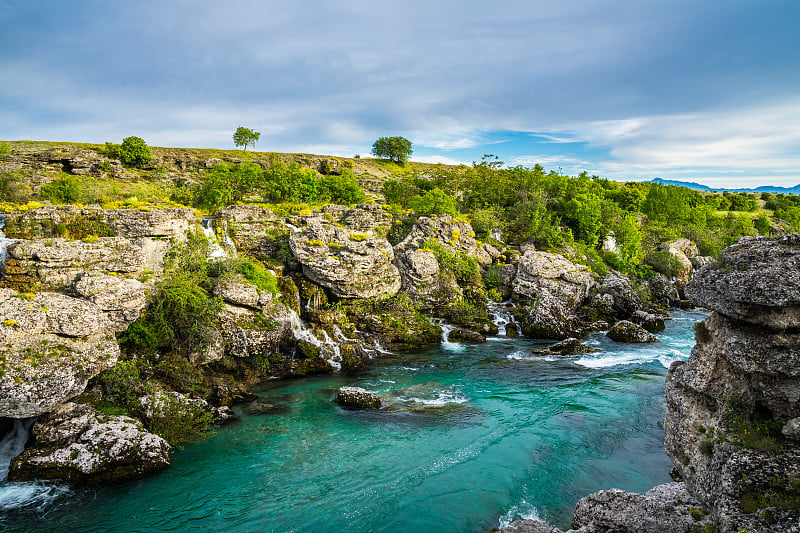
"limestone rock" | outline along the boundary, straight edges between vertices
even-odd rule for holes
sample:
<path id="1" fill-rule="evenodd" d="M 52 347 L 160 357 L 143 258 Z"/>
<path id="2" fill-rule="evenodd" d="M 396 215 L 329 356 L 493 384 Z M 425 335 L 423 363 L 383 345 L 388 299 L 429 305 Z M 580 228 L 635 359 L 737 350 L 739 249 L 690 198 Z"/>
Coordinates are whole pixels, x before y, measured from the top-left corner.
<path id="1" fill-rule="evenodd" d="M 343 406 L 362 409 L 367 408 L 377 409 L 381 407 L 381 400 L 377 395 L 359 387 L 342 387 L 338 389 L 335 401 Z"/>
<path id="2" fill-rule="evenodd" d="M 648 331 L 652 333 L 656 333 L 665 330 L 665 322 L 663 317 L 640 310 L 636 310 L 632 315 L 630 321 L 641 326 Z"/>
<path id="3" fill-rule="evenodd" d="M 623 320 L 618 322 L 605 334 L 614 341 L 626 343 L 646 343 L 657 342 L 657 338 L 641 326 L 637 325 L 632 322 Z"/>
<path id="4" fill-rule="evenodd" d="M 454 328 L 448 335 L 448 341 L 453 342 L 482 343 L 486 342 L 486 337 L 479 333 L 462 328 Z"/>
<path id="5" fill-rule="evenodd" d="M 629 318 L 636 310 L 641 309 L 643 303 L 641 298 L 634 288 L 630 279 L 619 272 L 612 270 L 598 282 L 598 294 L 603 295 L 607 295 L 611 297 L 611 310 L 614 315 L 621 318 Z"/>
<path id="6" fill-rule="evenodd" d="M 101 415 L 92 407 L 80 404 L 66 403 L 39 419 L 32 430 L 37 440 L 34 445 L 12 460 L 9 473 L 9 481 L 24 481 L 38 479 L 61 479 L 69 481 L 87 483 L 119 480 L 139 476 L 166 468 L 171 462 L 171 449 L 168 443 L 161 438 L 144 430 L 141 422 L 131 417 L 114 415 L 110 416 Z"/>
<path id="7" fill-rule="evenodd" d="M 468 222 L 460 222 L 447 215 L 432 217 L 420 217 L 404 240 L 395 246 L 395 253 L 399 255 L 408 250 L 416 250 L 423 247 L 424 242 L 430 239 L 435 239 L 444 247 L 450 251 L 459 252 L 476 259 L 482 264 L 487 265 L 492 262 L 492 258 L 482 245 L 476 241 L 474 230 Z"/>
<path id="8" fill-rule="evenodd" d="M 88 301 L 54 293 L 39 293 L 29 299 L 9 289 L 0 289 L 0 342 L 2 349 L 0 360 L 0 417 L 24 418 L 36 416 L 52 410 L 61 403 L 83 392 L 89 379 L 114 365 L 120 354 L 111 323 L 100 307 Z"/>
<path id="9" fill-rule="evenodd" d="M 498 530 L 499 533 L 563 533 L 563 531 L 544 522 L 539 520 L 528 519 L 512 521 L 509 525 Z"/>
<path id="10" fill-rule="evenodd" d="M 304 232 L 290 235 L 290 244 L 292 252 L 301 264 L 306 277 L 331 291 L 334 296 L 341 298 L 366 298 L 395 295 L 401 287 L 400 274 L 393 263 L 394 255 L 392 247 L 384 237 L 375 234 L 373 230 L 367 229 L 362 232 L 355 232 L 320 219 L 312 219 L 307 222 Z M 350 214 L 351 220 L 357 214 Z"/>
<path id="11" fill-rule="evenodd" d="M 276 352 L 292 338 L 291 311 L 283 305 L 276 303 L 264 308 L 263 312 L 236 306 L 226 305 L 223 309 L 219 321 L 219 328 L 223 345 L 227 354 L 233 357 L 243 358 L 261 355 L 265 353 Z"/>
<path id="12" fill-rule="evenodd" d="M 143 284 L 137 280 L 101 274 L 88 274 L 80 277 L 74 287 L 75 291 L 84 298 L 99 306 L 106 314 L 110 321 L 114 332 L 124 331 L 130 324 L 138 318 L 141 310 L 145 307 L 147 300 Z"/>
<path id="13" fill-rule="evenodd" d="M 397 256 L 395 263 L 401 276 L 403 292 L 410 297 L 425 307 L 432 307 L 444 304 L 460 296 L 462 292 L 455 280 L 450 276 L 444 275 L 440 270 L 438 262 L 434 254 L 426 250 L 408 250 Z"/>
<path id="14" fill-rule="evenodd" d="M 680 270 L 677 276 L 683 283 L 688 282 L 692 275 L 694 267 L 691 259 L 698 256 L 698 251 L 696 245 L 686 238 L 682 238 L 672 242 L 659 246 L 659 250 L 666 251 L 675 257 L 681 266 Z"/>
<path id="15" fill-rule="evenodd" d="M 526 316 L 520 325 L 523 333 L 531 337 L 563 339 L 580 332 L 581 327 L 575 313 L 588 294 L 594 282 L 586 266 L 573 263 L 560 255 L 537 251 L 529 251 L 520 259 L 516 277 L 513 283 L 513 296 L 516 301 L 526 306 Z"/>
<path id="16" fill-rule="evenodd" d="M 73 241 L 63 239 L 25 240 L 14 243 L 8 247 L 9 261 L 9 280 L 13 282 L 15 276 L 23 276 L 31 278 L 49 287 L 62 287 L 71 285 L 84 272 L 92 272 L 132 274 L 140 272 L 143 268 L 143 257 L 140 249 L 132 244 L 128 239 L 120 237 L 102 237 L 95 242 Z"/>
<path id="17" fill-rule="evenodd" d="M 655 487 L 644 494 L 631 493 L 617 489 L 603 490 L 582 498 L 577 504 L 569 533 L 604 533 L 608 532 L 621 533 L 693 533 L 702 527 L 708 520 L 703 518 L 704 512 L 701 504 L 688 493 L 683 483 L 669 483 Z"/>
<path id="18" fill-rule="evenodd" d="M 715 310 L 732 318 L 778 330 L 800 327 L 800 233 L 778 238 L 759 237 L 743 239 L 723 251 L 719 262 L 705 267 L 697 272 L 693 281 L 687 288 L 687 295 L 698 305 Z"/>
<path id="19" fill-rule="evenodd" d="M 593 352 L 595 349 L 583 343 L 578 338 L 568 338 L 538 351 L 537 349 L 532 352 L 541 355 L 573 355 Z"/>

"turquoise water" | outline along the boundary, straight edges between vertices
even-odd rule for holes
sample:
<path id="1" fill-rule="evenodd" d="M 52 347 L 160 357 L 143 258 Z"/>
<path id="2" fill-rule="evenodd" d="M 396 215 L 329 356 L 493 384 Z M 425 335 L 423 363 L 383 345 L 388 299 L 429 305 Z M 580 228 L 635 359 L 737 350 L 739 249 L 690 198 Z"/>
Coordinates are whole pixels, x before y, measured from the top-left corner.
<path id="1" fill-rule="evenodd" d="M 356 376 L 335 375 L 292 381 L 271 381 L 258 392 L 276 407 L 266 414 L 241 413 L 240 421 L 219 429 L 214 437 L 176 455 L 173 467 L 158 476 L 116 486 L 69 490 L 57 484 L 0 484 L 0 530 L 14 532 L 233 531 L 404 531 L 470 532 L 492 528 L 517 517 L 537 516 L 565 528 L 577 499 L 591 492 L 612 486 L 639 492 L 669 480 L 670 463 L 663 451 L 663 379 L 670 361 L 687 358 L 693 342 L 692 325 L 706 314 L 678 311 L 656 345 L 620 345 L 596 333 L 587 340 L 603 351 L 583 356 L 546 359 L 529 353 L 542 342 L 499 338 L 477 346 L 446 345 L 423 353 L 385 356 L 368 375 Z M 379 411 L 347 411 L 330 402 L 338 386 L 358 385 L 380 394 L 389 405 Z"/>

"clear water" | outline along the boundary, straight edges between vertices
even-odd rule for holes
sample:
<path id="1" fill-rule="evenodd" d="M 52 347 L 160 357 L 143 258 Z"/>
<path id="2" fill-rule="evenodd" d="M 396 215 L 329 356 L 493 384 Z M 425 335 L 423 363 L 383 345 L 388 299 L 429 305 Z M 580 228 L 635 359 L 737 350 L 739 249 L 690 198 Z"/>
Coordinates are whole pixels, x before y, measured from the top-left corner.
<path id="1" fill-rule="evenodd" d="M 478 346 L 449 345 L 419 354 L 386 356 L 370 374 L 357 377 L 338 375 L 269 383 L 260 393 L 277 407 L 268 414 L 242 416 L 239 422 L 219 429 L 215 436 L 176 455 L 173 467 L 157 476 L 125 484 L 88 489 L 48 484 L 0 484 L 0 530 L 12 532 L 249 531 L 402 531 L 473 532 L 495 527 L 516 517 L 538 516 L 562 527 L 567 526 L 576 500 L 591 492 L 612 486 L 639 492 L 669 480 L 670 463 L 663 451 L 663 378 L 670 361 L 689 357 L 693 323 L 705 317 L 702 313 L 677 312 L 660 338 L 664 344 L 621 346 L 596 333 L 588 341 L 603 351 L 585 356 L 546 359 L 531 355 L 531 349 L 545 343 L 500 337 Z M 341 385 L 358 385 L 381 394 L 389 405 L 380 411 L 347 411 L 330 401 Z M 27 499 L 7 495 L 27 491 Z"/>

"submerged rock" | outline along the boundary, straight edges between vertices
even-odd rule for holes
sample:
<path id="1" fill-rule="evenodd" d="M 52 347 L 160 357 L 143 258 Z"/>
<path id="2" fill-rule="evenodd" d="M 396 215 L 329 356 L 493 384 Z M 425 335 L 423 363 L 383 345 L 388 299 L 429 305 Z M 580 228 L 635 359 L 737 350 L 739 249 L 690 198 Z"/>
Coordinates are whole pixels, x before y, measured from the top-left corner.
<path id="1" fill-rule="evenodd" d="M 573 355 L 593 352 L 595 349 L 583 343 L 577 338 L 569 338 L 564 340 L 547 347 L 546 349 L 534 350 L 532 352 L 540 355 Z"/>
<path id="2" fill-rule="evenodd" d="M 618 322 L 605 334 L 614 341 L 626 343 L 646 343 L 657 342 L 657 338 L 641 326 L 629 321 L 624 320 Z"/>
<path id="3" fill-rule="evenodd" d="M 660 316 L 640 310 L 636 310 L 631 316 L 630 321 L 641 326 L 648 331 L 652 333 L 656 333 L 664 330 L 666 326 L 664 318 Z"/>
<path id="4" fill-rule="evenodd" d="M 143 475 L 166 468 L 171 462 L 171 448 L 164 439 L 145 430 L 139 420 L 126 416 L 100 414 L 91 406 L 66 402 L 34 423 L 33 432 L 36 440 L 34 445 L 12 460 L 9 473 L 9 481 L 24 481 L 38 479 L 62 479 L 67 481 L 87 483 L 119 480 Z"/>
<path id="5" fill-rule="evenodd" d="M 334 401 L 346 407 L 362 409 L 377 409 L 381 407 L 381 399 L 376 395 L 360 387 L 342 387 L 337 390 L 337 395 Z"/>

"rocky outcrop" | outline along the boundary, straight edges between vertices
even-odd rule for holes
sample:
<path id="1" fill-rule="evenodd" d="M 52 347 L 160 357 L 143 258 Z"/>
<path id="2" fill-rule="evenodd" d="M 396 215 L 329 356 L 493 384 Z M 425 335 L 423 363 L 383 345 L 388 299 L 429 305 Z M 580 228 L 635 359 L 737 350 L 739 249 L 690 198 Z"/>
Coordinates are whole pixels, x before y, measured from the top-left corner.
<path id="1" fill-rule="evenodd" d="M 239 253 L 248 254 L 270 253 L 275 240 L 281 236 L 291 234 L 292 230 L 278 217 L 270 209 L 252 205 L 238 205 L 223 208 L 215 213 L 218 221 L 223 222 L 221 230 L 226 231 L 235 244 Z"/>
<path id="2" fill-rule="evenodd" d="M 346 407 L 363 409 L 368 408 L 377 409 L 381 407 L 381 400 L 377 395 L 359 387 L 342 387 L 337 390 L 336 402 Z"/>
<path id="3" fill-rule="evenodd" d="M 714 314 L 697 328 L 697 342 L 688 361 L 674 363 L 667 376 L 666 391 L 668 409 L 665 424 L 667 452 L 690 492 L 709 509 L 720 531 L 790 531 L 800 510 L 800 445 L 792 428 L 800 412 L 800 306 L 800 237 L 793 235 L 781 238 L 759 238 L 745 239 L 723 251 L 720 263 L 699 270 L 686 292 L 698 304 L 714 310 Z"/>
<path id="4" fill-rule="evenodd" d="M 10 481 L 25 481 L 37 479 L 61 479 L 69 481 L 86 483 L 116 480 L 140 476 L 166 468 L 171 462 L 171 448 L 164 439 L 145 430 L 139 420 L 125 416 L 101 414 L 91 406 L 66 402 L 39 419 L 33 426 L 35 443 L 11 461 L 9 476 Z"/>
<path id="5" fill-rule="evenodd" d="M 51 288 L 62 288 L 70 286 L 85 272 L 111 273 L 129 275 L 135 275 L 144 269 L 144 260 L 141 249 L 122 237 L 103 237 L 81 241 L 74 241 L 61 238 L 40 240 L 24 240 L 11 244 L 7 250 L 9 255 L 5 271 L 6 277 L 5 281 L 12 284 L 35 284 Z"/>
<path id="6" fill-rule="evenodd" d="M 525 309 L 525 315 L 520 325 L 523 333 L 529 337 L 562 339 L 573 336 L 581 331 L 582 327 L 576 313 L 578 308 L 587 296 L 594 282 L 587 266 L 575 264 L 558 254 L 529 250 L 521 258 L 513 285 L 513 298 Z"/>
<path id="7" fill-rule="evenodd" d="M 305 277 L 329 290 L 337 298 L 370 298 L 395 295 L 401 287 L 400 274 L 393 263 L 394 253 L 391 244 L 373 227 L 367 226 L 379 215 L 373 210 L 360 207 L 352 210 L 346 210 L 336 213 L 332 210 L 324 211 L 323 216 L 308 218 L 303 232 L 290 235 L 291 251 L 301 264 Z"/>
<path id="8" fill-rule="evenodd" d="M 20 294 L 8 289 L 0 289 L 0 388 L 0 417 L 21 418 L 34 417 L 50 411 L 63 402 L 83 392 L 89 379 L 114 365 L 121 354 L 114 335 L 114 326 L 100 307 L 88 301 L 54 293 Z"/>
<path id="9" fill-rule="evenodd" d="M 634 287 L 631 279 L 619 272 L 613 270 L 598 281 L 597 292 L 598 295 L 606 295 L 610 297 L 609 305 L 611 314 L 616 317 L 622 319 L 627 319 L 636 311 L 642 309 L 643 305 L 643 299 Z"/>
<path id="10" fill-rule="evenodd" d="M 441 271 L 438 262 L 434 253 L 428 250 L 408 250 L 401 253 L 396 259 L 396 264 L 400 273 L 402 282 L 402 289 L 404 293 L 425 307 L 433 307 L 445 304 L 462 295 L 462 291 L 453 276 Z"/>
<path id="11" fill-rule="evenodd" d="M 625 343 L 646 343 L 657 342 L 657 338 L 651 333 L 641 326 L 629 321 L 624 320 L 618 322 L 605 334 L 614 341 Z"/>
<path id="12" fill-rule="evenodd" d="M 449 215 L 442 215 L 434 217 L 420 217 L 416 222 L 410 233 L 405 239 L 395 246 L 395 252 L 398 256 L 409 250 L 416 250 L 423 247 L 425 241 L 433 238 L 449 251 L 462 253 L 478 260 L 481 264 L 486 265 L 492 263 L 492 258 L 481 243 L 476 240 L 474 231 L 469 222 L 456 220 Z"/>
<path id="13" fill-rule="evenodd" d="M 676 277 L 683 282 L 688 282 L 692 275 L 694 266 L 692 262 L 693 258 L 697 257 L 699 253 L 696 245 L 686 238 L 682 238 L 675 241 L 661 245 L 658 250 L 669 252 L 677 261 L 680 266 L 679 270 L 676 274 Z"/>
<path id="14" fill-rule="evenodd" d="M 144 285 L 136 279 L 122 278 L 115 276 L 99 274 L 84 274 L 75 283 L 74 290 L 85 299 L 95 304 L 102 309 L 111 323 L 114 332 L 124 331 L 132 322 L 136 320 L 147 302 Z"/>

